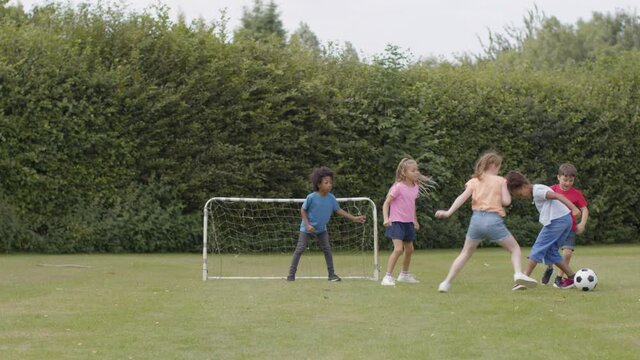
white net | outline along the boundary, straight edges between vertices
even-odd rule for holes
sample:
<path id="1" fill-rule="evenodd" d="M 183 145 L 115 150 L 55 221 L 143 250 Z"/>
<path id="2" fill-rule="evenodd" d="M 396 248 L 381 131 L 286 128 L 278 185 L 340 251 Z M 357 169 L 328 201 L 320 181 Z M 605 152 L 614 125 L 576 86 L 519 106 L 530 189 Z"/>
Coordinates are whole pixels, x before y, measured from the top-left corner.
<path id="1" fill-rule="evenodd" d="M 275 279 L 286 278 L 294 249 L 297 244 L 301 220 L 300 209 L 303 199 L 211 198 L 204 207 L 203 248 L 203 280 L 212 279 Z M 356 223 L 334 214 L 328 225 L 329 237 L 336 271 L 342 278 L 378 278 L 376 210 L 375 204 L 369 198 L 338 198 L 342 209 L 353 215 L 364 215 L 368 218 L 364 224 Z M 316 240 L 313 236 L 299 263 L 296 278 L 327 278 L 326 264 L 323 253 L 318 246 Z"/>

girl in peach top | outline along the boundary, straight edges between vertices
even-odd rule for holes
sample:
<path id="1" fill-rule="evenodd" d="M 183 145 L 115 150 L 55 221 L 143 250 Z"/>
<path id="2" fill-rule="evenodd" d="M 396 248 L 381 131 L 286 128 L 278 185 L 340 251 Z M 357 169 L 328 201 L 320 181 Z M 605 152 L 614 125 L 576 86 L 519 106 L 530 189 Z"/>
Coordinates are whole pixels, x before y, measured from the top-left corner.
<path id="1" fill-rule="evenodd" d="M 497 243 L 511 253 L 511 259 L 514 270 L 514 280 L 516 284 L 528 287 L 533 287 L 537 285 L 537 281 L 522 273 L 521 262 L 521 251 L 517 242 L 504 223 L 505 212 L 503 207 L 511 204 L 511 196 L 507 188 L 506 180 L 498 175 L 502 162 L 502 157 L 494 152 L 487 152 L 481 156 L 475 165 L 475 171 L 473 177 L 467 182 L 465 191 L 459 195 L 448 210 L 439 210 L 434 214 L 438 218 L 448 218 L 463 204 L 471 197 L 473 214 L 470 221 L 464 245 L 459 255 L 453 262 L 446 278 L 439 284 L 438 292 L 449 292 L 453 280 L 471 257 L 483 239 Z"/>

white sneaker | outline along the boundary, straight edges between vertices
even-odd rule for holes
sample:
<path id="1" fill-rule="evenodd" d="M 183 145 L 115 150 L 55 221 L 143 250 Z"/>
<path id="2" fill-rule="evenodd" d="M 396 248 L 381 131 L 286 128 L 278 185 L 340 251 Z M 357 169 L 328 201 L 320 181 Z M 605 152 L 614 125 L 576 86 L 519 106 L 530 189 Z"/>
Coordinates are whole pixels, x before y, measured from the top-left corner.
<path id="1" fill-rule="evenodd" d="M 451 284 L 443 281 L 439 284 L 438 291 L 441 293 L 446 293 L 450 290 L 451 286 Z"/>
<path id="2" fill-rule="evenodd" d="M 395 279 L 391 276 L 389 275 L 385 275 L 382 280 L 381 285 L 386 286 L 394 286 L 396 283 Z"/>
<path id="3" fill-rule="evenodd" d="M 408 273 L 402 273 L 398 276 L 397 281 L 397 282 L 410 283 L 415 284 L 421 282 L 415 278 L 412 274 Z"/>
<path id="4" fill-rule="evenodd" d="M 514 282 L 518 285 L 522 285 L 528 288 L 532 288 L 536 286 L 537 285 L 537 281 L 521 272 L 514 274 Z"/>
<path id="5" fill-rule="evenodd" d="M 527 287 L 523 285 L 515 284 L 512 289 L 512 291 L 527 290 Z"/>

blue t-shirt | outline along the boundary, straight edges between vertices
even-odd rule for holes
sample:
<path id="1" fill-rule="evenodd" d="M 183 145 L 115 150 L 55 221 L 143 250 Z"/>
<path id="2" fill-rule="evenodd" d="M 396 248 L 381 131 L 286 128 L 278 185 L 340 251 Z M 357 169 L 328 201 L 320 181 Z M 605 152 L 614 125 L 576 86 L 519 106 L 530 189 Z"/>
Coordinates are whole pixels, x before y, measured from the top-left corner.
<path id="1" fill-rule="evenodd" d="M 339 204 L 335 197 L 332 193 L 328 193 L 327 195 L 323 196 L 316 192 L 311 192 L 306 198 L 301 207 L 306 211 L 309 222 L 315 229 L 315 234 L 318 234 L 327 231 L 327 224 L 329 221 L 333 212 L 340 210 Z M 303 220 L 301 221 L 300 230 L 301 232 L 308 233 Z"/>

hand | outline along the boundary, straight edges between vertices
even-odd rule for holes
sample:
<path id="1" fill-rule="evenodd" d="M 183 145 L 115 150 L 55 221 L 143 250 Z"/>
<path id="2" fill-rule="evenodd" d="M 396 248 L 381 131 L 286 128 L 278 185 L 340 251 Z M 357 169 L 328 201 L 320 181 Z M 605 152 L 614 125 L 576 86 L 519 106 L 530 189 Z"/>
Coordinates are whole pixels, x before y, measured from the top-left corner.
<path id="1" fill-rule="evenodd" d="M 448 212 L 449 211 L 441 210 L 437 210 L 435 214 L 436 218 L 441 218 L 439 219 L 448 218 L 450 216 Z"/>
<path id="2" fill-rule="evenodd" d="M 391 226 L 391 222 L 388 220 L 384 220 L 383 225 L 384 227 L 388 227 Z"/>
<path id="3" fill-rule="evenodd" d="M 312 234 L 315 233 L 315 228 L 311 225 L 307 225 L 306 228 L 308 232 Z"/>
<path id="4" fill-rule="evenodd" d="M 420 228 L 420 224 L 416 221 L 415 223 L 414 221 L 414 226 L 415 230 L 419 230 Z"/>
<path id="5" fill-rule="evenodd" d="M 577 217 L 581 215 L 581 212 L 579 208 L 575 207 L 572 210 L 572 215 L 575 217 Z"/>
<path id="6" fill-rule="evenodd" d="M 364 223 L 366 220 L 366 216 L 362 215 L 358 215 L 360 216 L 355 216 L 353 220 L 355 222 L 360 223 Z"/>
<path id="7" fill-rule="evenodd" d="M 576 234 L 580 235 L 584 233 L 586 229 L 586 226 L 583 224 L 579 224 L 577 225 Z"/>

